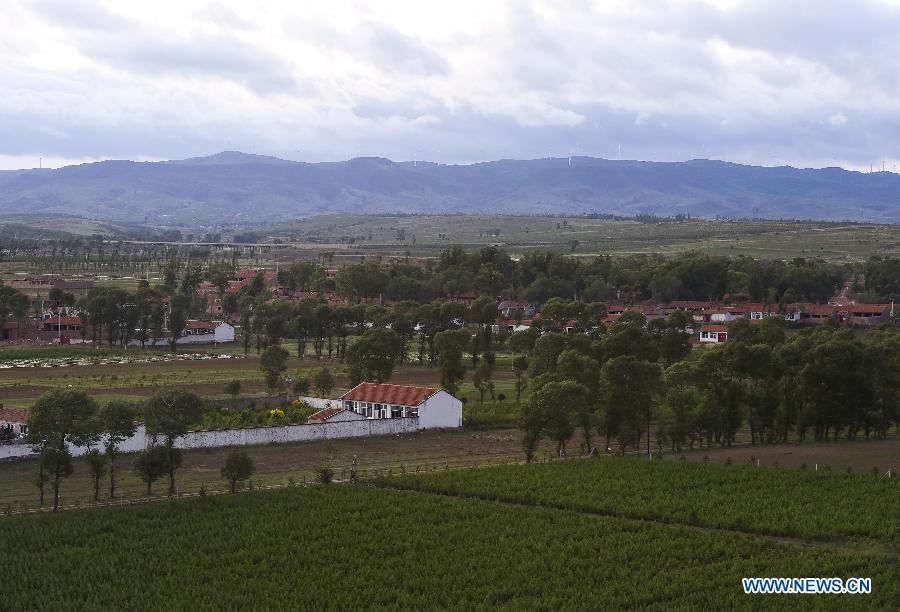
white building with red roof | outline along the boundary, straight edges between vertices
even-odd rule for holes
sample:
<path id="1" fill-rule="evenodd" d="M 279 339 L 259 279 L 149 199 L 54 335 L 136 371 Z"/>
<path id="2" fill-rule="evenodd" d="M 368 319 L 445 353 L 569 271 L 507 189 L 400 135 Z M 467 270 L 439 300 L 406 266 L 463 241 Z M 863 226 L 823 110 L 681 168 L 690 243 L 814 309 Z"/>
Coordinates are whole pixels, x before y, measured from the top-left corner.
<path id="1" fill-rule="evenodd" d="M 11 408 L 5 408 L 0 403 L 0 441 L 5 441 L 14 440 L 19 437 L 24 436 L 27 432 L 28 411 Z"/>
<path id="2" fill-rule="evenodd" d="M 720 344 L 727 341 L 728 330 L 726 325 L 704 325 L 699 332 L 699 342 L 704 343 Z"/>
<path id="3" fill-rule="evenodd" d="M 457 428 L 462 426 L 462 401 L 439 388 L 363 382 L 340 397 L 344 409 L 371 419 L 382 419 L 418 417 L 420 429 L 437 428 Z"/>

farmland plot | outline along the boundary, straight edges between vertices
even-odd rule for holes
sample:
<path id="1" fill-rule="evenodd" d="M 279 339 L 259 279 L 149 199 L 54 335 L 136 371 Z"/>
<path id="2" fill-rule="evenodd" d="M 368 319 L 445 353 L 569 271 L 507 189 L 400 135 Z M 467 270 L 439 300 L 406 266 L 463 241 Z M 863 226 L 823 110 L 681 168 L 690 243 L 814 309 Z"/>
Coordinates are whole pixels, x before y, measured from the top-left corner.
<path id="1" fill-rule="evenodd" d="M 741 465 L 695 464 L 673 461 L 649 461 L 645 459 L 604 457 L 596 460 L 575 460 L 545 464 L 506 466 L 467 472 L 446 472 L 427 476 L 411 475 L 387 480 L 387 486 L 533 505 L 543 505 L 579 511 L 776 535 L 829 540 L 852 538 L 875 541 L 894 546 L 900 544 L 900 479 L 883 475 L 787 470 Z"/>
<path id="2" fill-rule="evenodd" d="M 900 597 L 900 574 L 893 558 L 871 555 L 861 558 L 841 552 L 787 545 L 750 536 L 710 533 L 693 528 L 595 516 L 559 509 L 514 506 L 405 491 L 334 485 L 212 497 L 132 507 L 0 519 L 0 562 L 6 570 L 2 607 L 12 609 L 399 609 L 469 609 L 504 607 L 515 609 L 745 609 L 755 605 L 773 609 L 822 608 L 861 609 L 887 608 Z M 743 595 L 741 576 L 871 576 L 874 594 L 863 596 L 797 597 Z"/>

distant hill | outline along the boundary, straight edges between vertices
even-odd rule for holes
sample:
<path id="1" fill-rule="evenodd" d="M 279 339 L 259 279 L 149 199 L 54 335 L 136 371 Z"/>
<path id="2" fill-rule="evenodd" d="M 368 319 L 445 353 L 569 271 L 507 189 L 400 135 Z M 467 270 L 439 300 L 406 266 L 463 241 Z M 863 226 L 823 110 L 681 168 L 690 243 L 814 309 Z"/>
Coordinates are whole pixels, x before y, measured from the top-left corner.
<path id="1" fill-rule="evenodd" d="M 900 223 L 900 175 L 886 172 L 862 173 L 836 169 L 765 168 L 718 161 L 656 162 L 619 161 L 582 157 L 520 161 L 506 160 L 465 165 L 399 162 L 378 158 L 358 158 L 343 162 L 310 164 L 230 151 L 206 157 L 164 162 L 107 161 L 47 170 L 0 171 L 0 213 L 5 214 L 67 214 L 115 222 L 141 222 L 146 214 L 154 224 L 178 223 L 201 224 L 277 222 L 324 213 L 445 213 L 572 214 L 592 213 L 672 215 L 683 214 L 699 217 L 846 220 Z"/>

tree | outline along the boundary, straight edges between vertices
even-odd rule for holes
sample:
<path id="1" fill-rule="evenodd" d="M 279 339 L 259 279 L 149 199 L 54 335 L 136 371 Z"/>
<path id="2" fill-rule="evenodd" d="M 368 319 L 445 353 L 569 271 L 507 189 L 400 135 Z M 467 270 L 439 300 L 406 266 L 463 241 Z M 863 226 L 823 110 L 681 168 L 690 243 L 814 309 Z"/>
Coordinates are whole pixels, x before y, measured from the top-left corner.
<path id="1" fill-rule="evenodd" d="M 293 388 L 293 393 L 298 396 L 303 396 L 309 393 L 311 387 L 311 383 L 308 377 L 304 375 L 297 378 L 294 383 Z"/>
<path id="2" fill-rule="evenodd" d="M 328 396 L 334 387 L 334 378 L 329 368 L 325 367 L 316 372 L 313 382 L 318 392 L 323 396 Z"/>
<path id="3" fill-rule="evenodd" d="M 51 475 L 49 469 L 53 462 L 52 458 L 49 456 L 54 450 L 46 447 L 43 452 L 39 455 L 38 462 L 38 468 L 34 483 L 39 490 L 39 506 L 43 507 L 45 503 L 45 490 L 48 479 Z"/>
<path id="4" fill-rule="evenodd" d="M 234 276 L 234 266 L 227 263 L 216 263 L 210 265 L 205 275 L 209 281 L 217 290 L 220 301 L 223 300 L 227 290 L 229 281 Z"/>
<path id="5" fill-rule="evenodd" d="M 555 333 L 547 333 L 539 338 L 535 343 L 533 348 L 529 356 L 529 376 L 533 380 L 543 374 L 555 371 L 558 361 L 559 356 L 565 349 L 569 342 L 569 337 L 563 334 Z"/>
<path id="6" fill-rule="evenodd" d="M 235 379 L 228 382 L 224 385 L 223 391 L 227 394 L 232 396 L 232 399 L 236 399 L 236 397 L 240 394 L 242 385 L 241 380 Z"/>
<path id="7" fill-rule="evenodd" d="M 800 390 L 808 405 L 808 421 L 813 426 L 816 439 L 827 439 L 833 430 L 835 438 L 842 429 L 848 429 L 848 437 L 852 437 L 861 424 L 860 416 L 871 402 L 874 391 L 865 358 L 865 349 L 856 341 L 834 338 L 817 345 L 806 355 L 806 363 L 800 373 Z"/>
<path id="8" fill-rule="evenodd" d="M 152 484 L 169 471 L 169 453 L 165 447 L 158 445 L 151 445 L 136 455 L 133 466 L 134 472 L 147 486 L 146 493 L 148 497 L 152 495 Z"/>
<path id="9" fill-rule="evenodd" d="M 528 452 L 528 442 L 535 443 L 540 436 L 540 432 L 546 433 L 550 438 L 557 442 L 557 456 L 564 457 L 566 453 L 565 443 L 574 434 L 573 416 L 590 403 L 588 389 L 577 382 L 567 380 L 560 382 L 549 382 L 534 392 L 523 410 L 523 422 L 525 426 L 526 456 Z"/>
<path id="10" fill-rule="evenodd" d="M 733 343 L 755 343 L 757 339 L 758 333 L 757 328 L 753 325 L 749 319 L 743 318 L 738 318 L 728 323 L 727 327 L 728 335 L 728 340 Z"/>
<path id="11" fill-rule="evenodd" d="M 94 500 L 98 502 L 99 498 L 100 482 L 107 470 L 107 456 L 98 449 L 92 447 L 84 455 L 84 459 L 88 467 L 93 481 L 94 495 Z"/>
<path id="12" fill-rule="evenodd" d="M 264 332 L 269 344 L 279 344 L 282 338 L 286 336 L 292 323 L 292 307 L 287 302 L 280 301 L 262 305 L 257 309 L 257 313 L 260 323 L 260 331 Z"/>
<path id="13" fill-rule="evenodd" d="M 441 375 L 442 385 L 446 391 L 452 395 L 456 394 L 459 384 L 463 378 L 466 370 L 463 360 L 463 351 L 469 340 L 470 335 L 468 331 L 462 330 L 448 330 L 437 333 L 435 337 L 435 343 L 437 354 L 437 362 Z"/>
<path id="14" fill-rule="evenodd" d="M 168 321 L 169 331 L 171 335 L 170 342 L 170 346 L 173 353 L 177 352 L 177 341 L 182 336 L 187 323 L 187 298 L 182 295 L 177 295 L 171 299 Z"/>
<path id="15" fill-rule="evenodd" d="M 562 352 L 559 357 L 555 376 L 561 381 L 572 381 L 580 384 L 587 390 L 589 398 L 598 398 L 601 368 L 596 360 L 570 348 Z M 594 401 L 581 401 L 571 406 L 572 416 L 583 432 L 585 447 L 589 454 L 593 449 L 591 435 L 596 423 L 596 405 Z"/>
<path id="16" fill-rule="evenodd" d="M 658 338 L 660 353 L 663 362 L 669 365 L 681 360 L 690 353 L 691 347 L 690 343 L 691 337 L 687 330 L 694 327 L 693 317 L 684 310 L 675 310 L 668 317 Z"/>
<path id="17" fill-rule="evenodd" d="M 692 449 L 699 432 L 699 410 L 701 403 L 699 395 L 693 384 L 693 379 L 697 376 L 695 363 L 687 362 L 680 362 L 668 368 L 665 373 L 666 391 L 661 403 L 660 412 L 657 419 L 659 428 L 670 444 L 673 451 L 680 451 L 683 445 L 689 445 Z"/>
<path id="18" fill-rule="evenodd" d="M 532 350 L 539 335 L 532 327 L 527 330 L 514 332 L 507 341 L 508 348 L 515 353 L 525 354 L 529 354 Z"/>
<path id="19" fill-rule="evenodd" d="M 345 266 L 338 271 L 335 280 L 339 291 L 355 302 L 380 296 L 387 288 L 390 279 L 383 267 L 371 261 L 357 265 Z"/>
<path id="20" fill-rule="evenodd" d="M 400 354 L 404 349 L 399 337 L 391 330 L 380 328 L 374 328 L 366 331 L 363 336 L 348 348 L 346 358 L 348 364 L 350 368 L 351 383 L 355 384 L 363 380 L 382 383 L 390 379 Z"/>
<path id="21" fill-rule="evenodd" d="M 1 331 L 6 322 L 11 319 L 20 319 L 24 318 L 28 310 L 28 299 L 26 295 L 13 288 L 6 285 L 0 285 L 0 329 Z"/>
<path id="22" fill-rule="evenodd" d="M 637 448 L 643 431 L 648 431 L 648 454 L 649 452 L 649 431 L 654 395 L 660 384 L 662 374 L 658 365 L 627 355 L 623 355 L 607 361 L 601 370 L 601 380 L 603 415 L 602 422 L 608 444 L 611 436 L 616 436 L 623 451 L 629 445 Z"/>
<path id="23" fill-rule="evenodd" d="M 646 320 L 642 313 L 631 311 L 625 311 L 611 326 L 609 332 L 603 339 L 601 343 L 604 357 L 609 359 L 620 356 L 631 356 L 639 360 L 656 361 L 659 354 L 659 349 L 653 337 L 645 328 Z"/>
<path id="24" fill-rule="evenodd" d="M 136 430 L 134 410 L 126 402 L 119 400 L 112 400 L 104 405 L 100 410 L 98 416 L 98 428 L 105 437 L 105 452 L 109 462 L 110 497 L 114 497 L 116 488 L 115 469 L 115 459 L 118 454 L 118 445 L 125 440 L 133 436 Z"/>
<path id="25" fill-rule="evenodd" d="M 237 298 L 237 310 L 239 315 L 242 332 L 243 347 L 243 351 L 245 355 L 249 352 L 250 340 L 253 328 L 253 317 L 256 304 L 255 299 L 249 295 L 245 294 Z"/>
<path id="26" fill-rule="evenodd" d="M 527 372 L 529 368 L 529 363 L 528 358 L 524 355 L 518 355 L 512 359 L 512 367 L 515 378 L 516 402 L 519 403 L 521 399 L 521 395 L 527 386 Z"/>
<path id="27" fill-rule="evenodd" d="M 266 348 L 262 353 L 259 360 L 259 367 L 264 376 L 265 382 L 270 394 L 274 394 L 282 385 L 282 376 L 287 367 L 287 361 L 289 357 L 288 351 L 279 345 L 274 345 Z"/>
<path id="28" fill-rule="evenodd" d="M 48 299 L 51 301 L 57 302 L 63 306 L 68 307 L 73 306 L 76 301 L 75 295 L 71 293 L 66 292 L 58 287 L 54 287 L 49 290 Z"/>
<path id="29" fill-rule="evenodd" d="M 232 493 L 236 492 L 237 483 L 251 477 L 255 470 L 254 463 L 248 454 L 244 451 L 234 451 L 227 456 L 225 464 L 221 471 L 222 477 L 228 481 L 230 485 L 230 489 Z"/>
<path id="30" fill-rule="evenodd" d="M 480 403 L 483 404 L 485 393 L 489 393 L 493 399 L 494 393 L 494 383 L 492 379 L 492 368 L 486 361 L 482 361 L 475 370 L 473 377 L 473 384 L 480 396 Z"/>
<path id="31" fill-rule="evenodd" d="M 527 464 L 533 461 L 537 446 L 543 434 L 544 429 L 545 417 L 539 404 L 531 398 L 521 407 L 520 422 L 520 428 L 522 432 L 522 442 Z"/>
<path id="32" fill-rule="evenodd" d="M 58 509 L 60 480 L 72 473 L 69 445 L 89 446 L 96 438 L 96 433 L 94 420 L 97 410 L 96 402 L 84 392 L 71 389 L 50 390 L 36 401 L 29 414 L 26 441 L 33 446 L 36 452 L 46 457 L 46 467 L 53 478 L 54 512 Z"/>
<path id="33" fill-rule="evenodd" d="M 152 436 L 152 445 L 156 446 L 158 436 L 164 437 L 162 447 L 166 454 L 165 463 L 169 476 L 169 495 L 176 494 L 175 473 L 180 464 L 181 452 L 173 446 L 177 439 L 189 431 L 190 427 L 199 423 L 206 408 L 205 400 L 190 392 L 172 388 L 164 388 L 155 394 L 144 406 L 144 417 L 147 433 Z"/>
<path id="34" fill-rule="evenodd" d="M 302 290 L 304 291 L 309 289 L 313 277 L 317 267 L 311 262 L 298 261 L 293 263 L 287 268 L 280 271 L 278 275 L 279 284 L 289 287 L 293 291 Z"/>
<path id="35" fill-rule="evenodd" d="M 485 296 L 481 296 L 472 303 L 470 310 L 470 318 L 471 322 L 479 325 L 481 330 L 495 323 L 499 315 L 497 304 L 495 299 Z"/>
<path id="36" fill-rule="evenodd" d="M 315 327 L 315 318 L 314 303 L 310 300 L 304 300 L 295 305 L 292 320 L 292 329 L 296 337 L 298 357 L 304 358 L 308 341 L 312 335 Z"/>

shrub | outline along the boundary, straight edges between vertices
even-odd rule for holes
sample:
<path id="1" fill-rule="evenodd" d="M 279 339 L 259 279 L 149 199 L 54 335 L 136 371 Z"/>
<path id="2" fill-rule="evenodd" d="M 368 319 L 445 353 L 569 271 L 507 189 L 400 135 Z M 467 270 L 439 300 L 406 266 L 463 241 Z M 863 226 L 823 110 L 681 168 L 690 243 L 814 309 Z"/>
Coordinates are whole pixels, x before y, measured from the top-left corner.
<path id="1" fill-rule="evenodd" d="M 221 471 L 222 477 L 228 481 L 230 485 L 230 489 L 232 493 L 236 492 L 238 482 L 249 479 L 256 469 L 254 463 L 248 454 L 244 451 L 234 451 L 227 456 L 225 464 Z"/>
<path id="2" fill-rule="evenodd" d="M 329 484 L 333 481 L 334 473 L 333 469 L 329 467 L 325 466 L 326 467 L 320 467 L 316 469 L 316 481 L 322 484 Z"/>
<path id="3" fill-rule="evenodd" d="M 236 379 L 228 382 L 224 385 L 224 392 L 229 395 L 235 398 L 240 394 L 241 390 L 241 381 Z"/>

